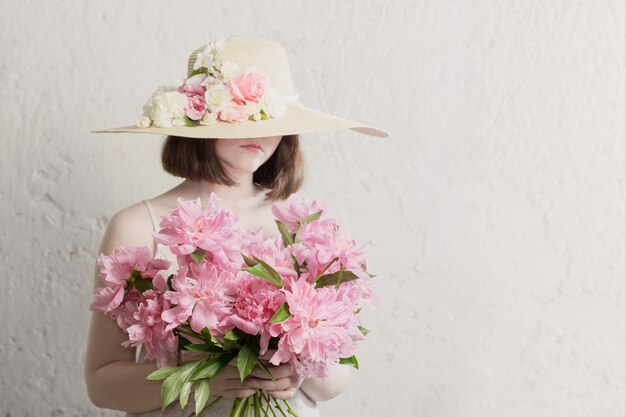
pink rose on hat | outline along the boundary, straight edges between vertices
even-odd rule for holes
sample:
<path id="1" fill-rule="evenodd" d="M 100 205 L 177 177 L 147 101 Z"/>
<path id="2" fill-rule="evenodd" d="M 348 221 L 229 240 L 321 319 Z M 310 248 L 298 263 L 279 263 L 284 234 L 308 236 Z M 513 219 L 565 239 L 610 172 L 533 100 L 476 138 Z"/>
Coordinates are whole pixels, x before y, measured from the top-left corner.
<path id="1" fill-rule="evenodd" d="M 265 74 L 258 70 L 253 66 L 248 69 L 245 73 L 236 75 L 227 82 L 227 85 L 230 90 L 235 102 L 242 105 L 248 102 L 257 102 L 263 97 L 265 93 L 270 87 L 270 83 L 268 78 Z"/>
<path id="2" fill-rule="evenodd" d="M 230 105 L 221 110 L 219 114 L 219 120 L 232 123 L 245 122 L 248 118 L 248 114 L 243 106 L 237 105 Z"/>

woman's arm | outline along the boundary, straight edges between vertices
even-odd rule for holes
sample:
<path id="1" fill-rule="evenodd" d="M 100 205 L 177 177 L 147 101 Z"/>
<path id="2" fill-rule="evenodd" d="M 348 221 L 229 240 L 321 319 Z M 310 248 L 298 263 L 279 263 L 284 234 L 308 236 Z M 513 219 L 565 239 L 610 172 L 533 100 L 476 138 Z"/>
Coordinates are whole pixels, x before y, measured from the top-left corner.
<path id="1" fill-rule="evenodd" d="M 161 381 L 149 381 L 144 378 L 157 368 L 155 362 L 135 363 L 135 350 L 121 346 L 121 342 L 128 339 L 124 331 L 118 327 L 115 321 L 100 312 L 93 312 L 88 337 L 85 367 L 85 380 L 90 399 L 97 407 L 133 412 L 143 412 L 160 408 L 160 391 Z M 146 246 L 154 252 L 154 246 L 151 234 L 152 226 L 145 205 L 141 202 L 116 213 L 110 221 L 101 244 L 100 252 L 109 255 L 115 247 L 120 245 L 131 246 Z M 98 276 L 97 266 L 94 278 L 94 287 L 102 286 Z"/>
<path id="2" fill-rule="evenodd" d="M 335 364 L 329 371 L 329 375 L 326 379 L 316 378 L 311 378 L 305 379 L 300 387 L 308 397 L 317 402 L 329 400 L 339 395 L 348 385 L 350 378 L 350 366 L 341 364 Z"/>

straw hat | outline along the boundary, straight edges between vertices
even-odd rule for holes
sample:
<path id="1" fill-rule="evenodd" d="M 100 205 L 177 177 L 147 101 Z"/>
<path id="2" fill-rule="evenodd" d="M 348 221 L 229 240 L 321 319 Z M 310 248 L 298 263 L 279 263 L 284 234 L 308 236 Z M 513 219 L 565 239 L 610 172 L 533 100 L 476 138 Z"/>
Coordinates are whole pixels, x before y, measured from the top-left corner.
<path id="1" fill-rule="evenodd" d="M 114 133 L 123 132 L 168 135 L 196 138 L 248 138 L 330 131 L 349 128 L 359 133 L 379 137 L 388 137 L 388 132 L 363 123 L 338 117 L 312 109 L 300 103 L 291 76 L 286 51 L 280 44 L 260 38 L 236 36 L 225 38 L 219 38 L 195 50 L 189 57 L 186 79 L 177 85 L 159 88 L 146 103 L 143 114 L 135 125 L 93 131 L 97 133 Z"/>

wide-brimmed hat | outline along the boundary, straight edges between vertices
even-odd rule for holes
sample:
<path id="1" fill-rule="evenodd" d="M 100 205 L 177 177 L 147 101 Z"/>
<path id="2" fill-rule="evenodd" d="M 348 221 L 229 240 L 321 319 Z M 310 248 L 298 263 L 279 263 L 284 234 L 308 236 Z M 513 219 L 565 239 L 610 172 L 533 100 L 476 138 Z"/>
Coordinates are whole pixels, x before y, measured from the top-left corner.
<path id="1" fill-rule="evenodd" d="M 293 83 L 285 49 L 278 43 L 255 37 L 233 36 L 214 40 L 193 51 L 188 60 L 187 78 L 172 86 L 161 86 L 153 94 L 143 107 L 143 115 L 138 111 L 138 122 L 134 125 L 93 131 L 97 133 L 113 133 L 124 132 L 220 139 L 264 137 L 351 129 L 359 133 L 379 137 L 388 137 L 388 132 L 362 123 L 318 111 L 301 104 Z"/>

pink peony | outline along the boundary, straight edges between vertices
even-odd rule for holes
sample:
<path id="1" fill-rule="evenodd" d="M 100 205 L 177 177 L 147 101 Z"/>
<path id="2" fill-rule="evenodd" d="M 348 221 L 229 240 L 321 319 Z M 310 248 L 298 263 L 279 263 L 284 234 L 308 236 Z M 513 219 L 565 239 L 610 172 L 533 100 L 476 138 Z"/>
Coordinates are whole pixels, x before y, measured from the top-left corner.
<path id="1" fill-rule="evenodd" d="M 233 104 L 235 105 L 229 105 L 220 110 L 218 116 L 221 121 L 233 123 L 239 123 L 248 120 L 249 116 L 244 106 Z"/>
<path id="2" fill-rule="evenodd" d="M 295 233 L 301 221 L 308 216 L 317 212 L 322 211 L 322 215 L 321 219 L 325 218 L 326 208 L 322 203 L 315 201 L 308 203 L 301 197 L 297 193 L 292 193 L 285 202 L 277 202 L 272 205 L 272 212 L 276 218 L 286 226 L 290 233 Z"/>
<path id="3" fill-rule="evenodd" d="M 278 349 L 269 362 L 275 365 L 288 362 L 297 366 L 301 375 L 306 378 L 313 376 L 326 377 L 328 365 L 338 362 L 340 358 L 346 358 L 353 355 L 355 348 L 354 337 L 359 338 L 359 331 L 354 316 L 353 303 L 347 303 L 333 287 L 325 287 L 316 289 L 304 279 L 298 279 L 291 283 L 290 290 L 283 289 L 291 316 L 277 327 L 272 327 L 272 336 L 279 336 Z"/>
<path id="4" fill-rule="evenodd" d="M 205 211 L 201 209 L 200 199 L 190 200 L 178 199 L 178 207 L 172 211 L 168 216 L 164 216 L 160 224 L 161 228 L 159 232 L 153 234 L 156 241 L 169 247 L 174 254 L 178 256 L 179 265 L 188 264 L 190 260 L 180 255 L 188 255 L 200 248 L 208 252 L 207 259 L 224 269 L 233 268 L 238 268 L 241 263 L 241 257 L 239 253 L 239 242 L 241 238 L 235 231 L 238 217 L 229 211 L 219 209 L 215 204 L 216 194 L 211 192 Z"/>
<path id="5" fill-rule="evenodd" d="M 243 254 L 250 258 L 256 257 L 271 265 L 282 277 L 297 277 L 295 272 L 290 250 L 284 246 L 281 238 L 276 238 L 274 239 L 266 239 L 259 242 L 251 243 L 242 249 Z"/>
<path id="6" fill-rule="evenodd" d="M 170 330 L 184 323 L 190 318 L 190 326 L 196 332 L 200 333 L 203 328 L 207 327 L 212 334 L 222 336 L 233 327 L 226 320 L 232 312 L 231 307 L 235 300 L 235 293 L 234 282 L 235 272 L 228 270 L 221 270 L 212 264 L 204 262 L 199 265 L 192 263 L 187 266 L 182 266 L 172 282 L 174 291 L 166 291 L 163 297 L 174 306 L 163 312 L 162 317 L 164 321 L 168 323 L 166 330 Z"/>
<path id="7" fill-rule="evenodd" d="M 261 334 L 260 343 L 260 353 L 263 354 L 267 351 L 270 337 L 269 329 L 270 325 L 269 321 L 284 301 L 285 297 L 278 287 L 262 279 L 244 272 L 240 272 L 237 278 L 235 287 L 236 297 L 233 314 L 229 319 L 230 323 L 241 330 L 251 335 Z"/>
<path id="8" fill-rule="evenodd" d="M 157 365 L 159 367 L 167 366 L 176 356 L 178 346 L 178 342 L 177 338 L 172 331 L 166 328 L 166 324 L 161 317 L 164 308 L 167 308 L 168 304 L 159 293 L 152 290 L 147 290 L 142 294 L 143 300 L 132 307 L 134 311 L 133 316 L 127 318 L 129 325 L 126 330 L 129 336 L 129 340 L 122 343 L 124 347 L 143 345 L 146 350 L 147 357 L 151 359 L 156 359 Z"/>
<path id="9" fill-rule="evenodd" d="M 263 73 L 252 66 L 246 72 L 233 77 L 226 83 L 231 93 L 234 102 L 240 105 L 244 105 L 251 102 L 259 102 L 265 93 L 265 91 L 271 89 L 269 78 Z"/>
<path id="10" fill-rule="evenodd" d="M 123 301 L 125 293 L 128 287 L 128 281 L 134 271 L 138 271 L 142 278 L 153 278 L 161 271 L 170 268 L 170 262 L 160 259 L 151 259 L 151 254 L 149 249 L 145 246 L 139 247 L 130 247 L 120 246 L 113 249 L 111 255 L 100 254 L 97 261 L 97 265 L 100 271 L 99 276 L 101 281 L 105 286 L 98 289 L 90 306 L 90 311 L 99 311 L 111 313 L 115 318 L 117 309 Z"/>
<path id="11" fill-rule="evenodd" d="M 339 258 L 323 273 L 328 274 L 338 271 L 341 263 L 345 270 L 349 270 L 359 277 L 365 279 L 370 278 L 364 271 L 368 243 L 358 246 L 345 227 L 330 220 L 320 220 L 303 225 L 298 235 L 301 242 L 310 249 L 305 256 L 309 273 L 316 276 L 330 264 L 334 258 Z"/>

